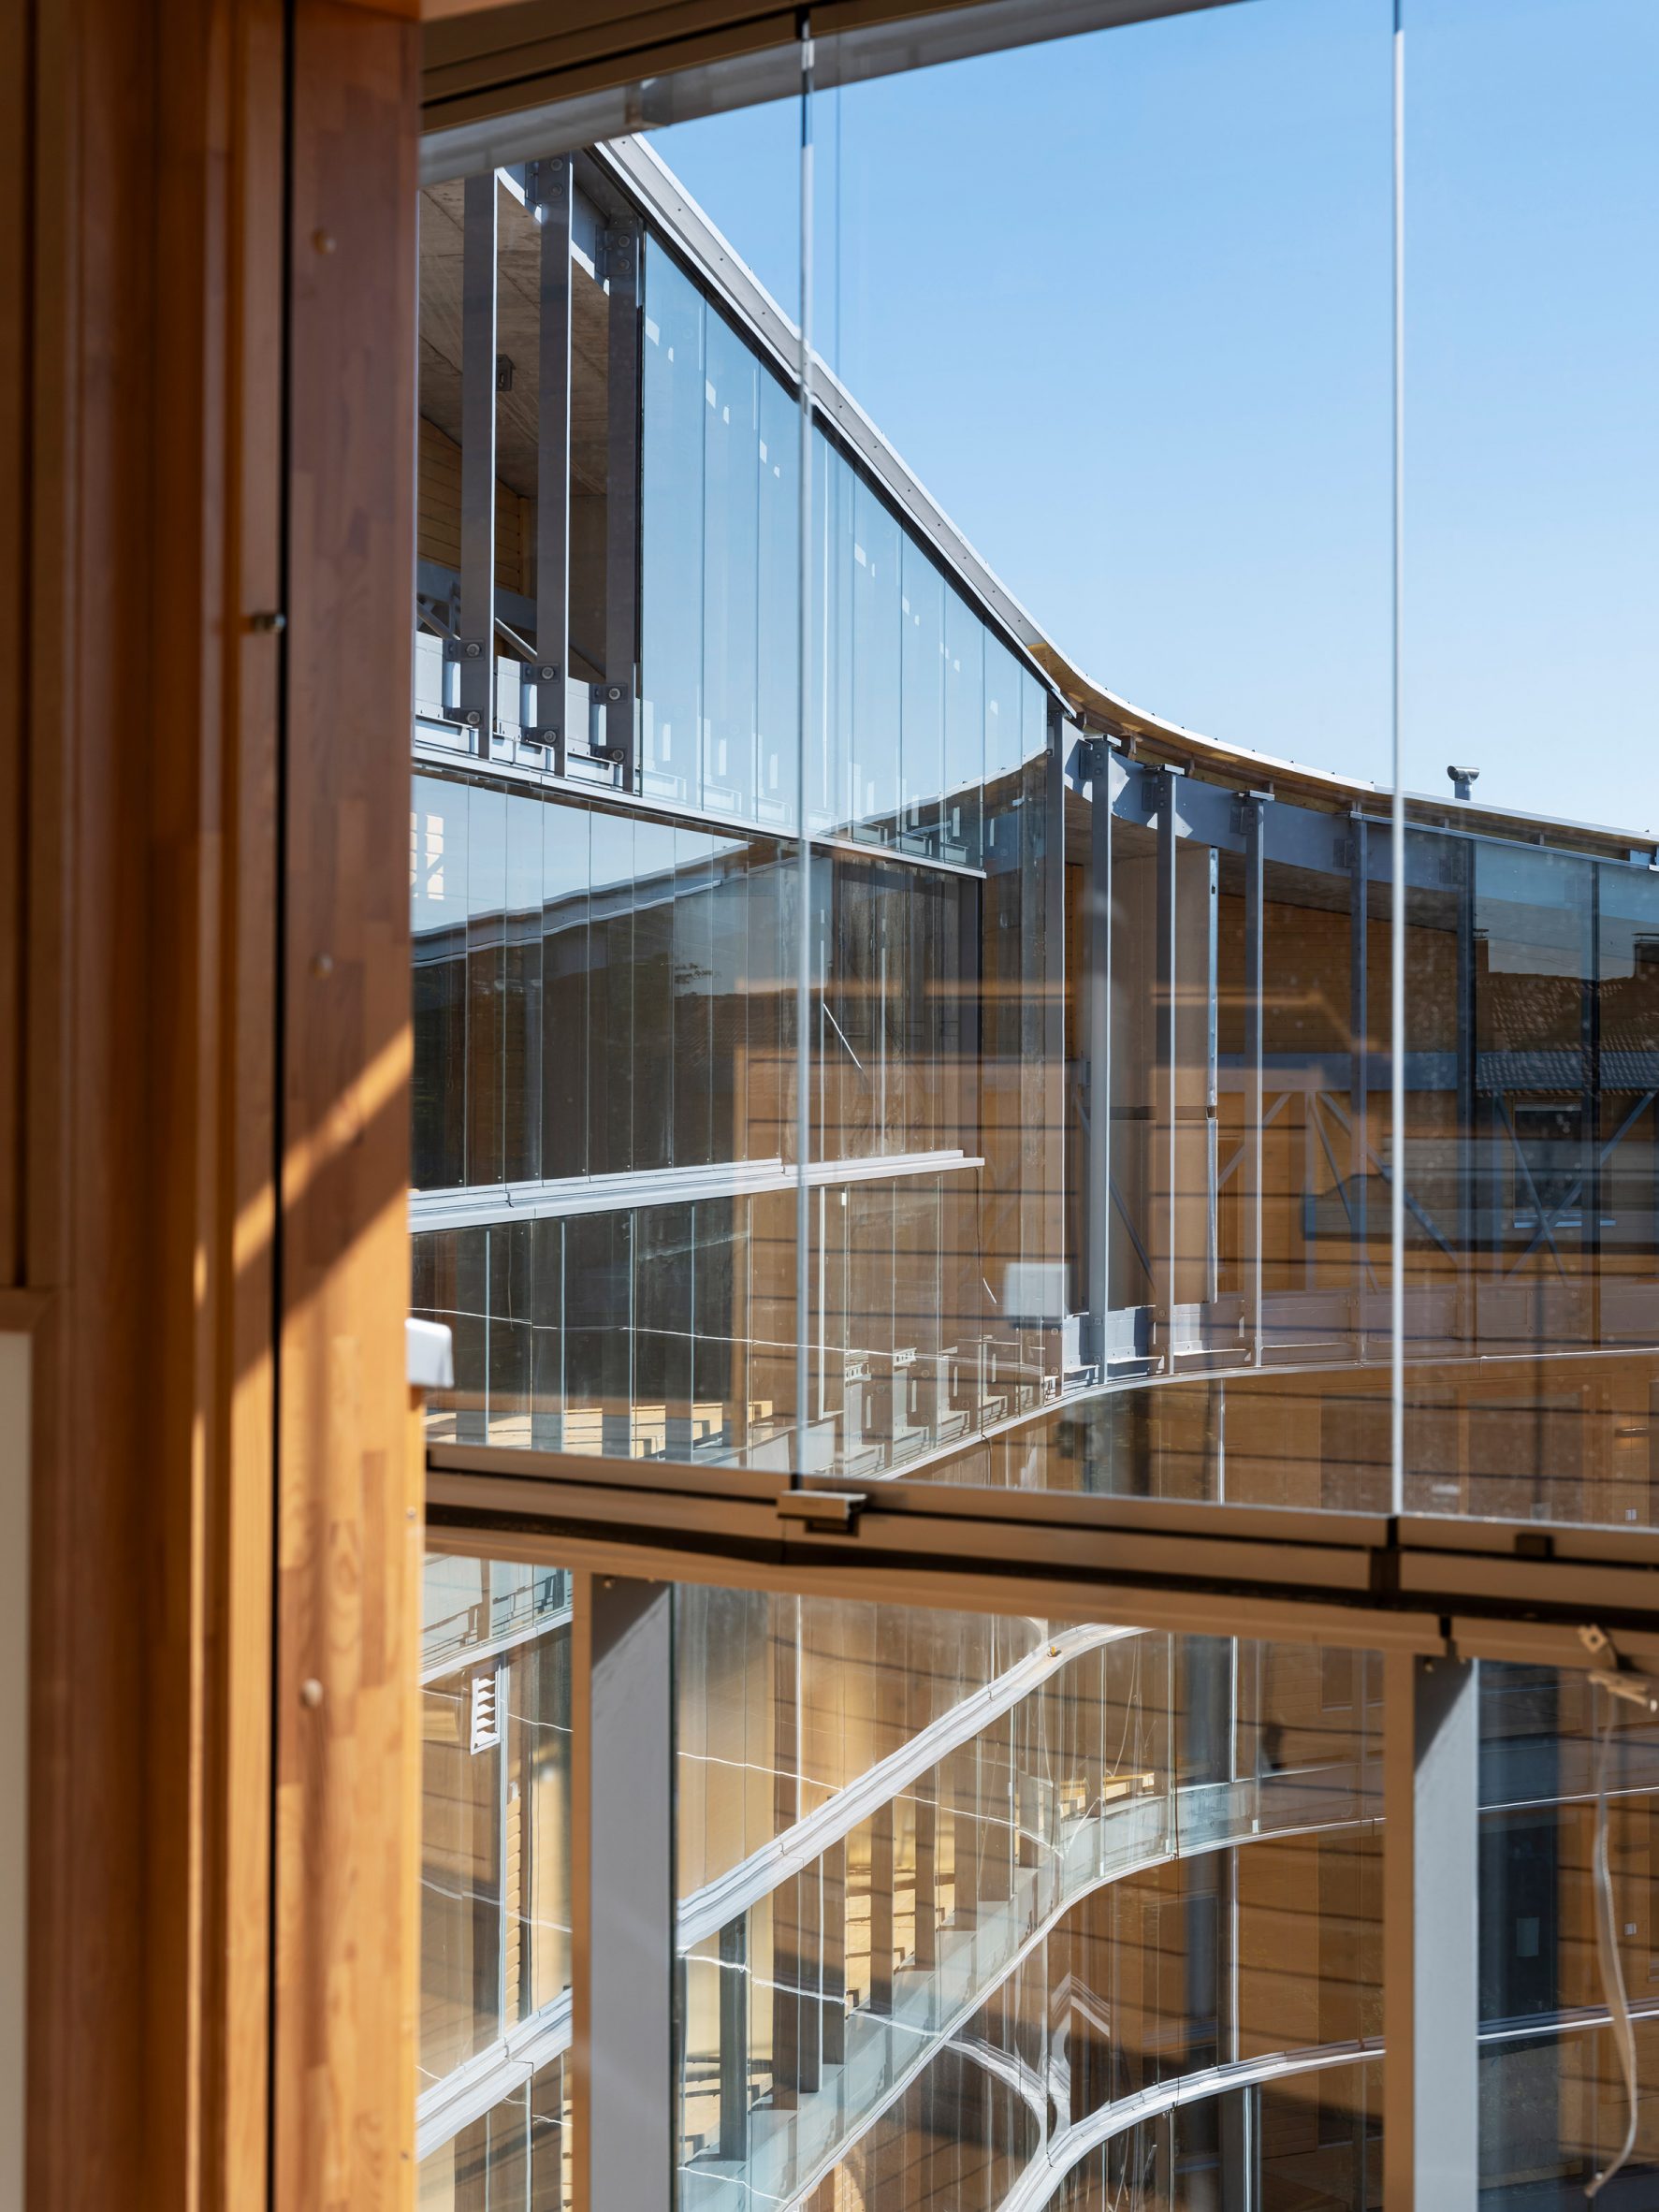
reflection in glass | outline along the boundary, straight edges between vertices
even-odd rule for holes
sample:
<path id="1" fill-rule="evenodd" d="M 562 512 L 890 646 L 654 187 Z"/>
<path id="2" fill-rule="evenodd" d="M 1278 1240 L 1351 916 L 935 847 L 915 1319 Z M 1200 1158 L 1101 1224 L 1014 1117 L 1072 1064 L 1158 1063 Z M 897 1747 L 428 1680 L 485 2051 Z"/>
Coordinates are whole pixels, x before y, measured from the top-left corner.
<path id="1" fill-rule="evenodd" d="M 421 1991 L 417 2134 L 421 2156 L 419 2202 L 435 2212 L 556 2211 L 565 2203 L 568 2115 L 562 2055 L 568 2044 L 571 1974 L 571 1584 L 567 1574 L 479 1557 L 431 1555 L 423 1582 Z"/>
<path id="2" fill-rule="evenodd" d="M 1318 2120 L 1311 2142 L 1288 2122 L 1262 2165 L 1307 2152 L 1364 2189 L 1377 2176 L 1375 2059 L 1380 2033 L 1380 1665 L 1370 1655 L 687 1588 L 677 1593 L 677 1834 L 685 2015 L 679 2051 L 680 2202 L 995 2207 L 1085 2190 L 1127 2126 L 1145 2117 L 1166 2129 L 1198 2075 L 1236 2099 L 1270 2082 Z M 1221 2156 L 1215 2131 L 1198 2123 L 1178 2137 L 1182 2161 Z"/>

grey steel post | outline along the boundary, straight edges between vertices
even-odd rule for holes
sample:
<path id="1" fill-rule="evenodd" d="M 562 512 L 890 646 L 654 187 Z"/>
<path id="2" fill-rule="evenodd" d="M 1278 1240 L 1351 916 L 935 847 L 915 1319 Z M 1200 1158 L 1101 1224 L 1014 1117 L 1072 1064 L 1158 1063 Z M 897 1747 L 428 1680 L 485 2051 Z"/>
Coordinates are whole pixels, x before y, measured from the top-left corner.
<path id="1" fill-rule="evenodd" d="M 1245 1180 L 1242 1195 L 1242 1263 L 1245 1328 L 1252 1365 L 1260 1366 L 1263 1353 L 1262 1317 L 1263 1069 L 1263 1011 L 1265 898 L 1264 861 L 1265 797 L 1254 793 L 1244 800 L 1244 978 L 1242 1166 Z"/>
<path id="2" fill-rule="evenodd" d="M 1056 701 L 1049 704 L 1044 793 L 1043 967 L 1041 985 L 1043 996 L 1042 1050 L 1047 1077 L 1043 1092 L 1042 1133 L 1044 1218 L 1042 1248 L 1045 1279 L 1058 1281 L 1067 1276 L 1065 1153 L 1066 1103 L 1065 747 L 1070 725 Z M 1069 1282 L 1058 1294 L 1058 1309 L 1051 1317 L 1055 1332 L 1055 1380 L 1064 1376 L 1064 1348 L 1060 1337 L 1073 1297 Z"/>
<path id="3" fill-rule="evenodd" d="M 574 199 L 573 168 L 569 158 L 556 157 L 531 165 L 531 191 L 541 221 L 539 327 L 536 612 L 533 712 L 526 716 L 526 737 L 551 749 L 555 772 L 566 772 L 565 699 L 568 672 L 571 395 L 572 365 L 572 228 Z"/>
<path id="4" fill-rule="evenodd" d="M 932 1971 L 938 1964 L 938 1900 L 937 1873 L 938 1817 L 937 1773 L 932 1770 L 923 1775 L 914 1785 L 915 1826 L 914 1961 L 917 1970 Z"/>
<path id="5" fill-rule="evenodd" d="M 674 1753 L 672 1585 L 582 1572 L 576 1578 L 573 1623 L 573 2046 L 576 2109 L 587 2117 L 575 2144 L 575 2212 L 609 2212 L 618 2205 L 671 2205 L 675 2192 L 674 1962 L 675 1958 Z"/>
<path id="6" fill-rule="evenodd" d="M 604 754 L 623 766 L 623 788 L 633 790 L 638 611 L 639 443 L 639 288 L 641 226 L 636 218 L 617 216 L 604 233 L 604 268 L 609 289 L 605 610 Z"/>
<path id="7" fill-rule="evenodd" d="M 1153 1055 L 1155 1172 L 1152 1192 L 1154 1227 L 1152 1240 L 1156 1346 L 1166 1372 L 1174 1370 L 1173 1294 L 1177 1214 L 1177 1053 L 1176 964 L 1177 915 L 1176 774 L 1167 769 L 1153 772 L 1157 833 L 1157 892 Z"/>
<path id="8" fill-rule="evenodd" d="M 720 2154 L 721 2160 L 739 2162 L 747 2158 L 749 2139 L 749 1982 L 747 1949 L 747 1918 L 741 1915 L 722 1928 L 720 1934 L 719 2068 Z"/>
<path id="9" fill-rule="evenodd" d="M 1389 1652 L 1385 1656 L 1384 1809 L 1384 2212 L 1467 2212 L 1478 2194 L 1477 2033 L 1478 1675 L 1477 1663 Z"/>
<path id="10" fill-rule="evenodd" d="M 1086 1235 L 1089 1273 L 1088 1302 L 1101 1381 L 1106 1379 L 1111 1287 L 1111 950 L 1113 754 L 1103 738 L 1089 747 L 1087 770 L 1091 790 L 1091 848 L 1085 907 L 1088 927 L 1087 947 L 1086 1039 L 1089 1068 L 1089 1127 Z"/>
<path id="11" fill-rule="evenodd" d="M 494 726 L 495 674 L 494 632 L 497 357 L 497 180 L 493 168 L 465 180 L 463 202 L 462 284 L 462 415 L 460 567 L 459 707 L 463 720 L 477 733 L 475 750 L 488 761 Z"/>
<path id="12" fill-rule="evenodd" d="M 1364 1358 L 1367 1341 L 1364 1316 L 1365 1292 L 1370 1273 L 1366 1190 L 1369 1166 L 1368 1129 L 1368 921 L 1367 916 L 1368 824 L 1357 810 L 1350 818 L 1350 864 L 1349 1149 L 1350 1230 L 1355 1251 L 1355 1331 L 1360 1357 Z"/>
<path id="13" fill-rule="evenodd" d="M 890 1800 L 872 1815 L 869 1867 L 870 1934 L 870 1976 L 868 2009 L 872 2014 L 884 2016 L 892 2014 L 894 2000 L 895 1895 L 895 1868 L 894 1804 Z"/>
<path id="14" fill-rule="evenodd" d="M 846 2059 L 847 1986 L 846 1977 L 848 1845 L 845 1837 L 827 1846 L 822 1860 L 821 1957 L 821 2025 L 822 2062 L 824 2067 L 843 2065 Z"/>

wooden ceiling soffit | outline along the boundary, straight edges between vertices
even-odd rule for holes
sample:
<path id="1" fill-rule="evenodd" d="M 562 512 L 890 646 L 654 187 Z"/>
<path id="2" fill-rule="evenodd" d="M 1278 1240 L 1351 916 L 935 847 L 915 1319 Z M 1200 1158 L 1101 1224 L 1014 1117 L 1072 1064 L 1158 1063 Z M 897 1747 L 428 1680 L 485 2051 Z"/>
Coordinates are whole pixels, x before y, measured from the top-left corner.
<path id="1" fill-rule="evenodd" d="M 439 17 L 425 23 L 422 82 L 423 128 L 450 144 L 433 148 L 424 167 L 429 181 L 534 150 L 552 153 L 730 108 L 787 96 L 796 88 L 796 8 L 772 0 L 660 0 L 650 7 L 608 0 L 516 0 L 512 5 Z M 1237 0 L 822 0 L 811 10 L 819 83 L 847 82 L 982 51 L 1222 5 Z M 488 128 L 516 124 L 526 143 L 515 153 L 511 136 Z"/>

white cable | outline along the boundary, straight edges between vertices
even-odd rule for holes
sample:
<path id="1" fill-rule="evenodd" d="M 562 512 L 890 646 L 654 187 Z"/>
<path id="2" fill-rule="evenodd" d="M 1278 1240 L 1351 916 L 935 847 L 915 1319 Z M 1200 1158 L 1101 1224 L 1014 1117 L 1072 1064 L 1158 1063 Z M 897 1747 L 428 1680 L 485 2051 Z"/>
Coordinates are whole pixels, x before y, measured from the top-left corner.
<path id="1" fill-rule="evenodd" d="M 1608 1768 L 1611 1746 L 1612 1696 L 1592 1673 L 1593 1707 L 1595 1716 L 1595 1825 L 1593 1860 L 1597 1954 L 1603 1997 L 1608 2010 L 1610 2029 L 1625 2087 L 1627 2108 L 1626 2131 L 1617 2156 L 1586 2185 L 1585 2197 L 1592 2202 L 1627 2161 L 1634 2147 L 1637 2122 L 1637 2083 L 1635 2041 L 1620 1950 L 1608 1847 Z"/>

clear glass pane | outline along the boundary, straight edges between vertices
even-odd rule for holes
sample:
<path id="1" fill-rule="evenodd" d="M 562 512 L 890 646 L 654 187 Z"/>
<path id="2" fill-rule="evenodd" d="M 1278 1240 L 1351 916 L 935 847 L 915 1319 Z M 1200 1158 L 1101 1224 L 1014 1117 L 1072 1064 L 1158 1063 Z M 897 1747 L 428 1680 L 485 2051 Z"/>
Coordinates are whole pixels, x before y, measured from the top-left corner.
<path id="1" fill-rule="evenodd" d="M 1542 0 L 1523 9 L 1414 0 L 1406 28 L 1405 576 L 1402 779 L 1414 797 L 1406 880 L 1407 1344 L 1414 1361 L 1446 1350 L 1511 1362 L 1504 1381 L 1481 1391 L 1480 1440 L 1461 1470 L 1448 1463 L 1445 1375 L 1408 1377 L 1408 1397 L 1426 1447 L 1407 1467 L 1432 1508 L 1571 1521 L 1648 1521 L 1647 1435 L 1659 1325 L 1652 1079 L 1659 1041 L 1645 975 L 1658 811 L 1646 746 L 1624 739 L 1649 719 L 1659 669 L 1642 607 L 1659 578 L 1659 449 L 1647 400 L 1652 292 L 1627 276 L 1650 250 L 1658 165 L 1647 111 L 1659 61 L 1652 11 L 1618 0 Z"/>
<path id="2" fill-rule="evenodd" d="M 1379 2175 L 1381 1666 L 1372 1654 L 687 1587 L 676 1593 L 677 1939 L 684 1975 L 678 2045 L 679 2203 L 953 2207 L 1089 2204 L 1138 2138 L 1186 2177 L 1172 2203 L 1231 2202 L 1243 2161 L 1262 2177 L 1321 2175 L 1332 2204 L 1367 2205 Z"/>
<path id="3" fill-rule="evenodd" d="M 417 2119 L 418 2200 L 425 2212 L 559 2212 L 568 2203 L 569 2109 L 565 2074 L 571 2029 L 571 1578 L 561 1570 L 534 1568 L 479 1555 L 431 1555 L 423 1577 L 421 1989 Z"/>
<path id="4" fill-rule="evenodd" d="M 796 973 L 803 919 L 798 847 L 800 447 L 797 397 L 755 320 L 757 288 L 731 292 L 698 216 L 679 222 L 672 177 L 645 147 L 625 145 L 504 168 L 422 193 L 420 527 L 411 875 L 415 937 L 413 1309 L 453 1329 L 457 1379 L 428 1408 L 438 1437 L 575 1452 L 786 1465 L 795 1373 Z M 793 204 L 797 183 L 793 137 L 772 154 L 766 199 Z"/>
<path id="5" fill-rule="evenodd" d="M 1481 2190 L 1483 2203 L 1510 2204 L 1524 2190 L 1546 2202 L 1578 2198 L 1623 2148 L 1631 2109 L 1616 2022 L 1628 2015 L 1637 2110 L 1628 2159 L 1600 2202 L 1641 2205 L 1654 2192 L 1659 2153 L 1653 2116 L 1659 2064 L 1653 2016 L 1659 1972 L 1659 1728 L 1644 1705 L 1610 1696 L 1583 1672 L 1495 1665 L 1482 1667 L 1479 1883 Z M 1598 1818 L 1606 1820 L 1608 1881 L 1596 1875 Z M 1612 1942 L 1597 1941 L 1604 1920 Z"/>

